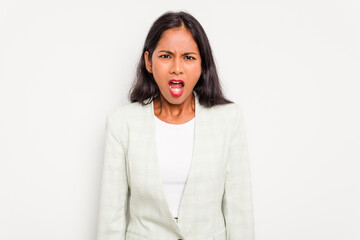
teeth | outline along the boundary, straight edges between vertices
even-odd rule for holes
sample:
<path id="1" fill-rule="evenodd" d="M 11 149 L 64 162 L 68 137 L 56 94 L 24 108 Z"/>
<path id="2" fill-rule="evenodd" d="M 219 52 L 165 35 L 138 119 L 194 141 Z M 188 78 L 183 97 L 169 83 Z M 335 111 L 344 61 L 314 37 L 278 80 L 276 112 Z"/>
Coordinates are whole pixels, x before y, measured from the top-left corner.
<path id="1" fill-rule="evenodd" d="M 172 90 L 171 84 L 170 87 Z M 182 85 L 182 87 L 180 89 L 184 87 Z M 176 87 L 175 89 L 177 89 Z"/>

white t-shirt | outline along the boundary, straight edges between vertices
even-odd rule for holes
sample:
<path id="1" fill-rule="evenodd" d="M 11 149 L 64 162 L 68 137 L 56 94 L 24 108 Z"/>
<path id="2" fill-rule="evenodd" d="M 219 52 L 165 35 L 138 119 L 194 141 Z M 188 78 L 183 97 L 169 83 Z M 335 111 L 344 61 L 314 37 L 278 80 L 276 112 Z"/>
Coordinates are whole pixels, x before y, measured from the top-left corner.
<path id="1" fill-rule="evenodd" d="M 164 192 L 171 212 L 174 217 L 178 217 L 178 211 L 190 168 L 192 157 L 194 137 L 195 118 L 183 124 L 170 124 L 158 119 L 154 114 L 156 125 L 156 134 L 157 148 L 159 160 L 159 164 L 161 172 Z"/>

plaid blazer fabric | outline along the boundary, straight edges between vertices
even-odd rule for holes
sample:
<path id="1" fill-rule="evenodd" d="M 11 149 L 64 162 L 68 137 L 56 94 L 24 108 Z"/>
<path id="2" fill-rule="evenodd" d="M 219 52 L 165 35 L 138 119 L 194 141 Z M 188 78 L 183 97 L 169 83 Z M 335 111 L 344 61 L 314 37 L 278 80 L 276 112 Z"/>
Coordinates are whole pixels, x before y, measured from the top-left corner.
<path id="1" fill-rule="evenodd" d="M 249 156 L 242 110 L 239 104 L 234 103 L 207 108 L 199 104 L 198 96 L 194 90 L 195 100 L 195 132 L 194 145 L 191 166 L 180 205 L 177 222 L 173 217 L 165 197 L 157 154 L 155 124 L 153 103 L 143 106 L 139 103 L 130 103 L 118 107 L 107 115 L 104 159 L 101 188 L 97 235 L 97 240 L 208 240 L 255 240 L 254 227 L 252 193 Z"/>

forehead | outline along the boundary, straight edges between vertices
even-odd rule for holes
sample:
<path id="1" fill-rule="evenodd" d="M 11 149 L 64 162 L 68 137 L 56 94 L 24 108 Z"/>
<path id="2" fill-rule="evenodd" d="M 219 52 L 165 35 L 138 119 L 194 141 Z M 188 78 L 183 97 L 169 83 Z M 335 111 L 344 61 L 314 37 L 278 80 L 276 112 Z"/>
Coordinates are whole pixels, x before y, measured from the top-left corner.
<path id="1" fill-rule="evenodd" d="M 175 28 L 169 29 L 163 32 L 157 45 L 156 49 L 159 50 L 181 51 L 198 51 L 198 47 L 190 32 L 185 28 L 181 27 L 183 28 Z"/>

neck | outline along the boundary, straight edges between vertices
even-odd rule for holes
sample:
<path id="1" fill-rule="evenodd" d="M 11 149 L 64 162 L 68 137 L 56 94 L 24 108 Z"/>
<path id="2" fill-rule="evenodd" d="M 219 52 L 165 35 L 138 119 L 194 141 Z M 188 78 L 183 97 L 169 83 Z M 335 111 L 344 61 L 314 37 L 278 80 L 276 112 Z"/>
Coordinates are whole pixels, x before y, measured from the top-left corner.
<path id="1" fill-rule="evenodd" d="M 195 96 L 192 94 L 183 102 L 179 104 L 173 104 L 169 102 L 164 98 L 162 94 L 160 94 L 160 98 L 154 99 L 154 113 L 158 118 L 167 122 L 178 122 L 176 123 L 186 122 L 192 119 L 195 115 Z"/>

